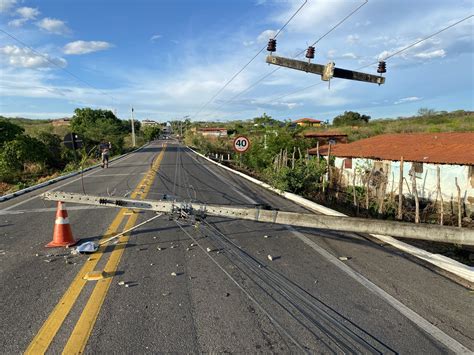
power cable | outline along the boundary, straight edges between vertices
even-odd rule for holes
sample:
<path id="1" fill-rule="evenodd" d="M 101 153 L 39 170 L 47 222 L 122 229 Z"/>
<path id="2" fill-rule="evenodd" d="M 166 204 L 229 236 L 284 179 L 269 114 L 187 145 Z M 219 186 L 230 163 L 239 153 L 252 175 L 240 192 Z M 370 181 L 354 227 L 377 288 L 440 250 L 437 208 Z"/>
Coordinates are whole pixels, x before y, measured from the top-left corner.
<path id="1" fill-rule="evenodd" d="M 382 59 L 384 61 L 397 55 L 413 47 L 418 44 L 427 40 L 453 27 L 465 21 L 474 16 L 472 14 L 468 16 L 442 29 L 438 31 L 411 44 L 389 55 Z M 359 70 L 379 63 L 375 62 L 368 65 L 361 67 L 356 70 Z"/>
<path id="2" fill-rule="evenodd" d="M 249 91 L 267 78 L 274 74 L 274 73 L 279 70 L 283 67 L 278 67 L 266 74 L 253 83 L 245 89 L 232 97 L 228 100 L 218 106 L 216 110 L 225 105 L 235 100 L 236 98 Z M 316 40 L 311 46 L 314 46 L 327 36 L 353 15 L 361 8 L 369 2 L 366 0 L 362 4 L 357 7 L 332 27 L 325 33 Z M 305 52 L 305 49 L 296 54 L 293 58 L 297 58 Z"/>
<path id="3" fill-rule="evenodd" d="M 226 88 L 241 72 L 247 68 L 247 66 L 251 64 L 257 57 L 259 55 L 268 47 L 266 45 L 256 53 L 247 63 L 228 80 L 224 85 L 224 86 L 219 89 L 193 116 L 195 118 Z M 301 5 L 292 15 L 286 22 L 277 32 L 273 37 L 275 40 L 282 31 L 291 21 L 299 12 L 306 4 L 308 0 L 305 0 Z"/>
<path id="4" fill-rule="evenodd" d="M 474 15 L 470 15 L 434 33 L 419 40 L 418 40 L 411 44 L 389 55 L 383 59 L 385 61 L 413 47 L 418 44 L 423 42 L 463 22 L 474 16 Z M 306 90 L 323 83 L 321 82 L 311 85 L 286 94 L 278 97 L 267 102 L 270 103 L 279 100 L 283 98 Z M 375 62 L 358 68 L 355 70 L 360 70 L 371 66 L 379 63 L 380 62 Z"/>
<path id="5" fill-rule="evenodd" d="M 61 66 L 57 63 L 52 60 L 47 56 L 36 50 L 24 42 L 13 35 L 2 29 L 0 29 L 0 31 L 11 38 L 30 50 L 36 54 L 42 57 L 51 64 L 57 67 L 71 76 L 80 82 L 92 88 L 103 95 L 110 97 L 113 101 L 117 101 L 114 97 L 107 93 L 97 88 L 70 71 Z"/>

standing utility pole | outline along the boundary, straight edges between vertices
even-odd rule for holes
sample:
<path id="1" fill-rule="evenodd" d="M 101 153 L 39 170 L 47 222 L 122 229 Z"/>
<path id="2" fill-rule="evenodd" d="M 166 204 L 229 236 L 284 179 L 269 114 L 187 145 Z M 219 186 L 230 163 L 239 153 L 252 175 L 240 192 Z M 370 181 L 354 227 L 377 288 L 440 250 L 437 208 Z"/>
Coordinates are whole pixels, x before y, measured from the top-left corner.
<path id="1" fill-rule="evenodd" d="M 134 147 L 136 146 L 135 135 L 134 118 L 134 109 L 132 106 L 131 111 L 131 121 L 132 137 L 132 146 Z"/>

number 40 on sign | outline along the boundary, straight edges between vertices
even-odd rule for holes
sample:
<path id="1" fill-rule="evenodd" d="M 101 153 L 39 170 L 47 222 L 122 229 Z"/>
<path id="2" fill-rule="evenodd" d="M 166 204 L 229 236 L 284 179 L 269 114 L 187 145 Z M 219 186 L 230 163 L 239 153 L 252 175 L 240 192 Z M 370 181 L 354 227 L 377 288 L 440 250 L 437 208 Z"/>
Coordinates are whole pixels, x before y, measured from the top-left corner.
<path id="1" fill-rule="evenodd" d="M 243 153 L 247 151 L 248 150 L 250 146 L 250 142 L 248 138 L 244 136 L 239 136 L 234 139 L 233 146 L 234 150 L 239 153 Z"/>

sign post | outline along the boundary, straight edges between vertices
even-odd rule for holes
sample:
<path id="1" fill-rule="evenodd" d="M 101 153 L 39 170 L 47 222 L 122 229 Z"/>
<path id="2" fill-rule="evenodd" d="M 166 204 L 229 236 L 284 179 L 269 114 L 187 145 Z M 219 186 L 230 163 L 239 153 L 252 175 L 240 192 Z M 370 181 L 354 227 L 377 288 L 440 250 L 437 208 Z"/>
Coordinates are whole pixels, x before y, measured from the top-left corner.
<path id="1" fill-rule="evenodd" d="M 83 144 L 82 139 L 75 133 L 68 133 L 64 138 L 63 142 L 66 147 L 73 150 L 75 159 L 76 162 L 77 160 L 77 155 L 76 150 L 81 148 Z"/>
<path id="2" fill-rule="evenodd" d="M 237 136 L 234 140 L 233 144 L 233 148 L 238 154 L 239 152 L 239 166 L 243 165 L 242 164 L 242 154 L 246 152 L 250 147 L 250 142 L 248 138 L 244 136 Z"/>

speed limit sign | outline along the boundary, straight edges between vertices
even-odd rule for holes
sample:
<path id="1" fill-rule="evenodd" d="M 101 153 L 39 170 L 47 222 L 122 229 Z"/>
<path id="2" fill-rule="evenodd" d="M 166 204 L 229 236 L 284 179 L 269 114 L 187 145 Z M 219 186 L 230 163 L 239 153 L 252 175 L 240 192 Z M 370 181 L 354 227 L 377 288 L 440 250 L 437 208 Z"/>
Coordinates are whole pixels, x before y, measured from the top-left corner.
<path id="1" fill-rule="evenodd" d="M 250 146 L 250 142 L 248 138 L 244 136 L 239 136 L 234 139 L 233 146 L 234 150 L 239 153 L 243 153 L 247 151 L 248 150 Z"/>

